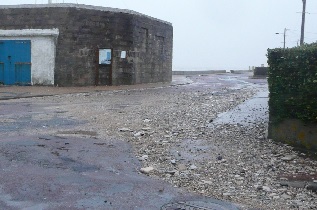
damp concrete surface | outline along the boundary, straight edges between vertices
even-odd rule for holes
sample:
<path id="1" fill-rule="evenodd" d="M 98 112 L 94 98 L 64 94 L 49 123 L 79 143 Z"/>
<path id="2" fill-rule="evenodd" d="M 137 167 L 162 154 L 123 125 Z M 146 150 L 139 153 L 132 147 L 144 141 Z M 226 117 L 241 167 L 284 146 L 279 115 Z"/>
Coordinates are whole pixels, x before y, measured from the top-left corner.
<path id="1" fill-rule="evenodd" d="M 5 92 L 0 103 L 0 132 L 1 136 L 0 145 L 0 209 L 130 209 L 189 209 L 193 208 L 202 209 L 238 209 L 237 205 L 186 192 L 161 180 L 149 177 L 139 172 L 141 164 L 133 154 L 133 149 L 129 143 L 115 139 L 101 139 L 94 133 L 87 131 L 76 130 L 76 126 L 87 122 L 70 119 L 60 118 L 56 111 L 46 112 L 51 104 L 41 105 L 23 102 L 11 98 L 18 98 L 25 95 L 35 97 L 35 93 L 21 94 L 21 90 L 15 93 L 14 88 L 5 87 Z M 266 119 L 257 119 L 263 114 L 255 114 L 259 112 L 267 113 L 267 92 L 263 91 L 250 100 L 228 112 L 222 114 L 214 122 L 229 123 L 243 122 L 250 123 L 257 120 L 268 120 Z M 234 76 L 220 75 L 212 79 L 199 76 L 177 78 L 177 85 L 183 84 L 190 88 L 197 88 L 201 85 L 215 86 L 215 94 L 225 85 L 232 88 L 238 88 L 244 83 L 252 84 L 255 80 L 249 82 L 247 76 L 242 79 Z M 29 131 L 35 129 L 48 130 L 47 134 L 34 135 Z M 33 113 L 42 114 L 43 118 L 35 118 Z M 54 95 L 54 89 L 50 89 L 50 94 Z M 37 90 L 40 97 L 44 94 Z M 63 132 L 66 128 L 69 132 Z"/>

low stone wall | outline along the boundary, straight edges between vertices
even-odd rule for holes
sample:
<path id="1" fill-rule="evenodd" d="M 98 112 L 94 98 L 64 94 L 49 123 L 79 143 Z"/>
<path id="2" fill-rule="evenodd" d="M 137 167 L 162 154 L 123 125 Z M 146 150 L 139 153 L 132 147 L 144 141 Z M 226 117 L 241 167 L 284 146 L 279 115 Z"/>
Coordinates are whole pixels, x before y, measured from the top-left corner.
<path id="1" fill-rule="evenodd" d="M 193 75 L 208 74 L 226 73 L 226 70 L 209 70 L 207 71 L 172 71 L 172 75 Z"/>
<path id="2" fill-rule="evenodd" d="M 297 147 L 310 150 L 317 151 L 317 140 L 316 142 L 317 136 L 317 123 L 304 124 L 301 120 L 295 119 L 287 119 L 273 126 L 270 126 L 268 137 L 272 139 L 277 139 L 280 141 L 291 145 Z"/>

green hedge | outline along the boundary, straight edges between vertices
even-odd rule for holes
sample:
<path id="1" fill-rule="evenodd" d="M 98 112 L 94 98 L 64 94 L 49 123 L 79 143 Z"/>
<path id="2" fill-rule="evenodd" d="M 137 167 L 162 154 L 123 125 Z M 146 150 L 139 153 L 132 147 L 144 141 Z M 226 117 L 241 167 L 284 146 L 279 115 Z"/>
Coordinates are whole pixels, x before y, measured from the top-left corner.
<path id="1" fill-rule="evenodd" d="M 271 123 L 276 123 L 280 122 L 284 119 L 299 119 L 306 123 L 317 123 L 317 43 L 312 44 L 299 47 L 284 49 L 280 48 L 274 49 L 268 49 L 268 55 L 267 53 L 269 68 L 268 75 L 269 93 L 270 91 L 269 104 L 270 119 Z"/>

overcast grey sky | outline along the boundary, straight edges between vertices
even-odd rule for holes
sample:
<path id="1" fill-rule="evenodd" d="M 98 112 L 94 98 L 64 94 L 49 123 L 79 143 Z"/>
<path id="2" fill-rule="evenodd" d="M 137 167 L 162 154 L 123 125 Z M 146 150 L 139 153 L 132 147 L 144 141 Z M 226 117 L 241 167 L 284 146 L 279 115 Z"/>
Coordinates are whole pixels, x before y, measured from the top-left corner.
<path id="1" fill-rule="evenodd" d="M 302 0 L 88 0 L 51 0 L 55 3 L 75 3 L 133 10 L 147 15 L 167 21 L 172 23 L 174 28 L 174 39 L 173 70 L 185 70 L 248 69 L 249 66 L 259 66 L 267 61 L 266 54 L 267 48 L 283 47 L 283 34 L 284 28 L 287 28 L 286 47 L 296 46 L 300 36 L 300 32 L 302 4 Z M 306 27 L 305 42 L 309 43 L 317 41 L 317 29 L 316 25 L 317 15 L 317 0 L 307 0 L 307 10 L 310 14 L 306 14 Z M 0 0 L 0 5 L 13 4 L 36 4 L 47 3 L 47 0 Z M 282 34 L 274 34 L 278 32 Z"/>

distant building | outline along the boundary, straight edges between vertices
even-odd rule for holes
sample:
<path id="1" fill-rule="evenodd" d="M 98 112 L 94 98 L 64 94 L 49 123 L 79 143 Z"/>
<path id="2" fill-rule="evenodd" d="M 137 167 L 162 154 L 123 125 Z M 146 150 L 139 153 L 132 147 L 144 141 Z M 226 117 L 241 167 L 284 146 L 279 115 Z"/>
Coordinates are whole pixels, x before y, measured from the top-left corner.
<path id="1" fill-rule="evenodd" d="M 172 73 L 173 29 L 171 24 L 133 11 L 101 7 L 72 4 L 47 4 L 45 5 L 28 5 L 0 6 L 0 83 L 7 85 L 19 84 L 24 85 L 84 86 L 93 85 L 125 85 L 145 83 L 166 82 L 171 81 Z"/>

